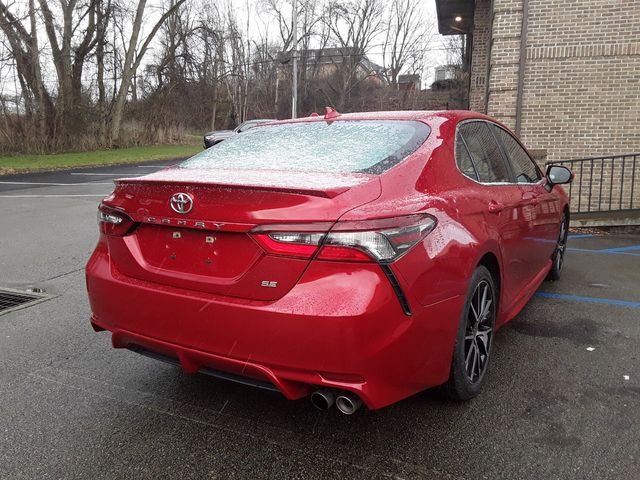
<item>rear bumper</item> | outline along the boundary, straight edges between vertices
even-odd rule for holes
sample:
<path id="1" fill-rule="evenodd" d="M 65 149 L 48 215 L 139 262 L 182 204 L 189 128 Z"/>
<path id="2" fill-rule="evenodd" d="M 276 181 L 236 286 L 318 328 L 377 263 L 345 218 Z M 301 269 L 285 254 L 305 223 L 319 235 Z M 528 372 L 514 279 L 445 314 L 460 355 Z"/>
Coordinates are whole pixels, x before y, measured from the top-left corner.
<path id="1" fill-rule="evenodd" d="M 217 375 L 213 372 L 226 372 L 229 379 L 238 379 L 247 384 L 267 389 L 280 391 L 286 397 L 293 400 L 309 395 L 311 387 L 307 384 L 286 379 L 286 375 L 249 361 L 243 361 L 190 348 L 167 342 L 101 323 L 98 319 L 92 316 L 91 323 L 95 331 L 109 330 L 112 335 L 112 344 L 114 348 L 127 348 L 143 354 L 151 353 L 153 357 L 163 357 L 180 365 L 184 373 L 211 373 L 224 379 L 224 375 Z"/>
<path id="2" fill-rule="evenodd" d="M 369 408 L 381 408 L 427 388 L 444 382 L 448 376 L 454 339 L 462 305 L 462 297 L 454 297 L 425 308 L 408 298 L 414 308 L 412 317 L 405 315 L 389 282 L 379 266 L 371 264 L 338 264 L 330 262 L 312 262 L 296 286 L 280 300 L 269 302 L 238 299 L 181 289 L 138 280 L 122 275 L 112 264 L 107 249 L 99 245 L 87 265 L 86 274 L 94 329 L 111 331 L 113 347 L 120 348 L 146 349 L 177 360 L 187 374 L 207 370 L 221 371 L 273 385 L 291 400 L 306 396 L 318 386 L 347 390 L 358 394 Z"/>

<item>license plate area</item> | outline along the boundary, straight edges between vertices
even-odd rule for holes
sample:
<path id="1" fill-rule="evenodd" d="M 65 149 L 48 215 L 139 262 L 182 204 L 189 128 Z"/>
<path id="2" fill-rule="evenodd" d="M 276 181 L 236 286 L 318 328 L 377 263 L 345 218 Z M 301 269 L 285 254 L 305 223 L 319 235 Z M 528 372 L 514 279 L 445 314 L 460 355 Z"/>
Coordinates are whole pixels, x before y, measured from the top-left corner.
<path id="1" fill-rule="evenodd" d="M 141 225 L 136 232 L 139 248 L 145 261 L 150 265 L 156 268 L 171 272 L 231 279 L 236 279 L 243 275 L 261 256 L 262 252 L 255 242 L 245 233 L 225 232 L 154 225 Z"/>

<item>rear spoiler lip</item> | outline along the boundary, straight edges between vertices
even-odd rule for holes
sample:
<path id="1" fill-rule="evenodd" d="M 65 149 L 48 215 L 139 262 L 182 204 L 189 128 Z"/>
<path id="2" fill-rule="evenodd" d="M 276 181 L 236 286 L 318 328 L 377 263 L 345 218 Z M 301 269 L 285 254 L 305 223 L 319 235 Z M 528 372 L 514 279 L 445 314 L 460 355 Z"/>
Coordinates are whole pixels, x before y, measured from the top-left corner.
<path id="1" fill-rule="evenodd" d="M 159 184 L 166 185 L 164 184 L 191 186 L 202 187 L 225 188 L 243 190 L 274 191 L 327 198 L 331 199 L 349 190 L 354 186 L 343 186 L 324 189 L 311 189 L 294 187 L 253 185 L 227 184 L 223 183 L 201 182 L 174 180 L 156 180 L 137 178 L 120 178 L 114 180 L 114 185 L 119 186 L 125 184 Z"/>

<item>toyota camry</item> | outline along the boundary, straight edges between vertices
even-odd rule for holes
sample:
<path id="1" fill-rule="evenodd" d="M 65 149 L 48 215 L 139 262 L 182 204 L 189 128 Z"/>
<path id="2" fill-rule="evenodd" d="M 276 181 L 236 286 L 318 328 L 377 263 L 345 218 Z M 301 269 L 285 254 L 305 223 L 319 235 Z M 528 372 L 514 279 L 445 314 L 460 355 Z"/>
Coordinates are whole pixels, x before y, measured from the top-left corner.
<path id="1" fill-rule="evenodd" d="M 517 315 L 545 278 L 557 280 L 562 272 L 570 213 L 567 196 L 560 185 L 572 181 L 571 171 L 552 165 L 544 173 L 509 129 L 489 117 L 466 111 L 341 114 L 327 107 L 325 114 L 259 126 L 206 150 L 173 167 L 140 177 L 115 180 L 115 191 L 101 202 L 98 209 L 99 241 L 85 269 L 92 313 L 91 323 L 96 331 L 109 330 L 113 345 L 177 364 L 187 373 L 199 372 L 281 393 L 290 400 L 310 397 L 315 407 L 351 414 L 362 405 L 375 410 L 437 385 L 453 399 L 470 399 L 479 393 L 488 371 L 496 330 Z"/>

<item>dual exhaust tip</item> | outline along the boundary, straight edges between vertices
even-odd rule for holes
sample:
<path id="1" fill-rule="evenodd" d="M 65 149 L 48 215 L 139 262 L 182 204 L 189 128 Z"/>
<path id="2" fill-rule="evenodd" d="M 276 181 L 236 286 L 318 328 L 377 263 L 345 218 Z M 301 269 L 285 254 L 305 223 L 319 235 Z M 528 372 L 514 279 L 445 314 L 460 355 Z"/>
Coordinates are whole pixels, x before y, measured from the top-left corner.
<path id="1" fill-rule="evenodd" d="M 362 400 L 356 395 L 350 392 L 341 392 L 336 396 L 333 390 L 326 388 L 315 390 L 311 395 L 311 401 L 314 406 L 320 410 L 327 410 L 335 404 L 340 412 L 346 415 L 351 415 L 357 411 L 362 405 Z"/>

